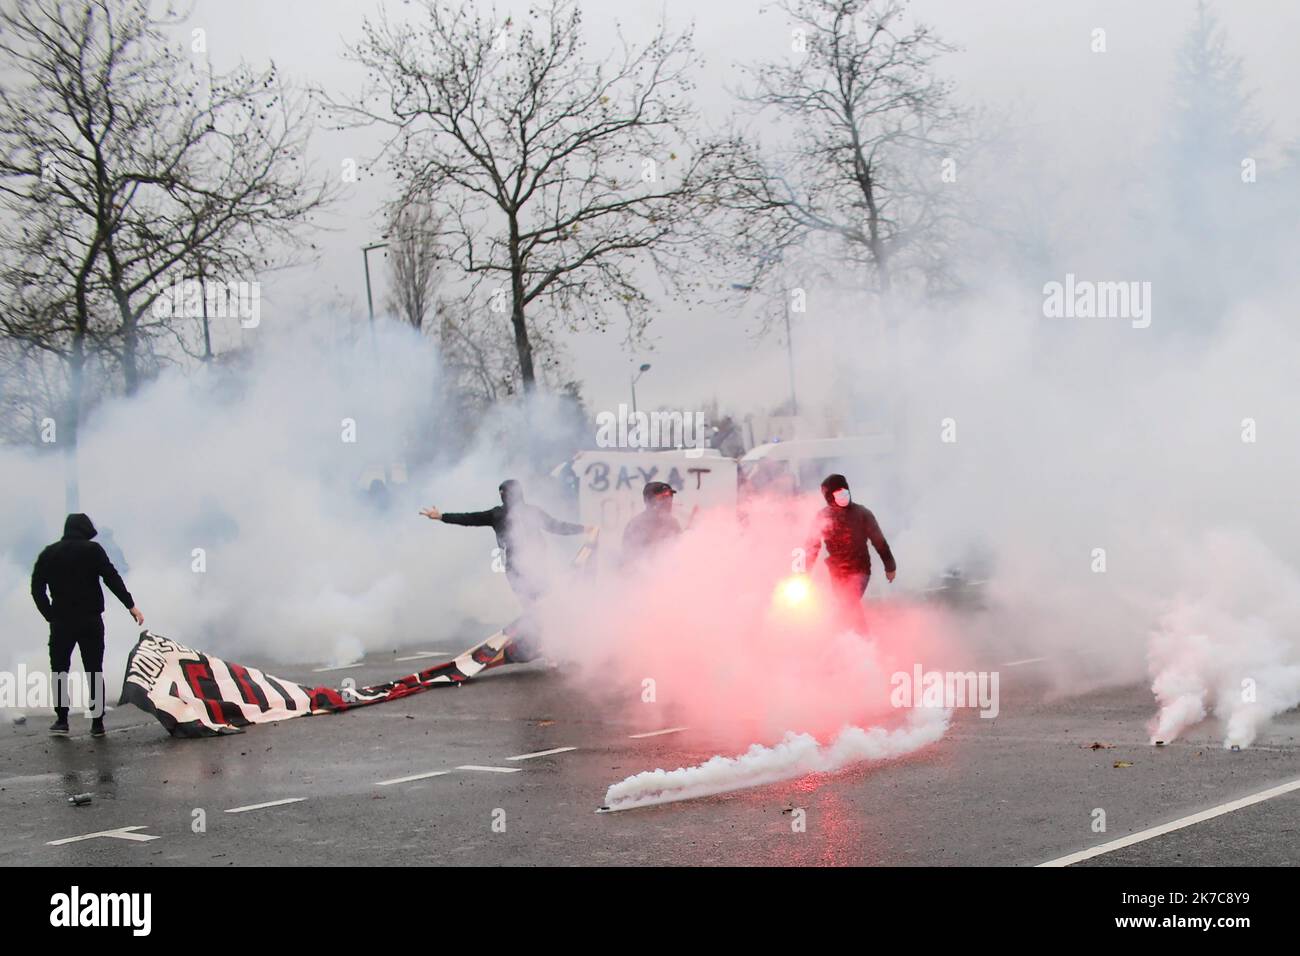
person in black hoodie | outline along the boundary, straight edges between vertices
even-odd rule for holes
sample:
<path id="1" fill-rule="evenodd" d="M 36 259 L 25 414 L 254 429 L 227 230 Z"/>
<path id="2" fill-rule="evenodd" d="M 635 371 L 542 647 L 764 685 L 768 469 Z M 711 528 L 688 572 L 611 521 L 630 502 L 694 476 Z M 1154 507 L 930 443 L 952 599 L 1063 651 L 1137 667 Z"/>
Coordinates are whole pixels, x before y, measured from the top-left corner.
<path id="1" fill-rule="evenodd" d="M 522 486 L 518 480 L 510 479 L 502 482 L 498 490 L 503 504 L 484 511 L 463 513 L 444 513 L 432 506 L 419 512 L 430 519 L 454 525 L 492 528 L 504 558 L 505 572 L 512 589 L 527 609 L 545 594 L 548 582 L 543 531 L 561 535 L 579 534 L 590 530 L 582 525 L 558 520 L 539 507 L 525 502 Z"/>
<path id="2" fill-rule="evenodd" d="M 103 547 L 92 540 L 98 532 L 86 514 L 69 514 L 66 519 L 62 539 L 42 550 L 35 563 L 31 578 L 31 593 L 38 609 L 50 626 L 50 664 L 57 695 L 55 723 L 49 728 L 52 735 L 65 736 L 69 733 L 66 682 L 73 649 L 79 646 L 84 670 L 91 687 L 92 736 L 104 737 L 102 687 L 104 632 L 102 614 L 105 608 L 100 579 L 129 611 L 137 624 L 143 625 L 144 617 Z"/>
<path id="3" fill-rule="evenodd" d="M 862 505 L 852 502 L 847 480 L 842 474 L 831 474 L 821 484 L 821 489 L 828 506 L 819 512 L 806 546 L 807 562 L 806 570 L 811 572 L 824 542 L 827 553 L 827 565 L 835 595 L 845 619 L 853 629 L 865 634 L 866 622 L 862 607 L 862 598 L 868 585 L 871 572 L 870 545 L 875 548 L 884 565 L 888 582 L 895 580 L 896 566 L 893 554 L 873 513 Z"/>

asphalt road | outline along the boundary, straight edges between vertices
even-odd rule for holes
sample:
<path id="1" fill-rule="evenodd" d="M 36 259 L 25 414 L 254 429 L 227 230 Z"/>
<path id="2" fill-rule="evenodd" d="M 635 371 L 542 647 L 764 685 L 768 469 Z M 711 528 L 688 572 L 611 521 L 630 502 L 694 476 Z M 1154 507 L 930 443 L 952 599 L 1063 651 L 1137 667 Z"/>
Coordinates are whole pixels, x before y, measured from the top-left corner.
<path id="1" fill-rule="evenodd" d="M 540 663 L 503 668 L 466 684 L 337 715 L 298 719 L 219 739 L 172 740 L 152 718 L 128 706 L 108 714 L 109 738 L 92 741 L 86 720 L 75 717 L 71 739 L 49 739 L 44 716 L 0 727 L 0 865 L 158 865 L 395 864 L 1032 865 L 1052 861 L 1300 779 L 1300 713 L 1285 714 L 1246 752 L 1225 752 L 1209 723 L 1165 749 L 1147 746 L 1144 732 L 1154 704 L 1146 686 L 1114 688 L 1068 699 L 1050 699 L 1033 662 L 1002 669 L 1002 714 L 993 721 L 960 711 L 944 740 L 906 758 L 691 801 L 613 813 L 597 813 L 607 786 L 641 770 L 692 765 L 729 749 L 689 729 L 656 736 L 632 736 L 664 729 L 648 707 L 644 724 L 613 722 L 555 671 Z M 1300 788 L 1082 861 L 1079 865 L 1300 865 Z M 322 674 L 275 664 L 268 669 L 293 680 L 336 684 L 346 675 L 363 685 L 428 665 L 433 659 L 396 662 L 416 649 L 371 656 L 359 668 Z M 1106 832 L 1093 832 L 1096 808 L 1106 811 Z M 71 806 L 69 795 L 92 792 L 89 805 Z M 791 827 L 795 809 L 805 810 L 805 831 Z M 139 828 L 112 835 L 52 843 L 121 828 Z"/>

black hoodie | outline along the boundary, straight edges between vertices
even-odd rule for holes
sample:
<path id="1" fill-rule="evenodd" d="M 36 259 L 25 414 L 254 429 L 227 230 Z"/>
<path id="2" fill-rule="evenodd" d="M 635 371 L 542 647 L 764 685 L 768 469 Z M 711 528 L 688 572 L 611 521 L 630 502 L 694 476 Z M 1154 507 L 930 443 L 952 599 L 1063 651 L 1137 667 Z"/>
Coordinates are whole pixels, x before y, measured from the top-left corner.
<path id="1" fill-rule="evenodd" d="M 828 569 L 835 575 L 864 574 L 869 576 L 871 572 L 870 544 L 879 554 L 887 572 L 896 571 L 895 559 L 874 515 L 870 510 L 854 502 L 842 508 L 834 503 L 833 496 L 836 490 L 848 490 L 848 483 L 842 475 L 832 474 L 822 484 L 822 492 L 828 506 L 818 513 L 806 546 L 807 568 L 810 572 L 825 543 Z"/>
<path id="2" fill-rule="evenodd" d="M 442 513 L 441 520 L 447 524 L 466 526 L 481 526 L 492 527 L 504 556 L 506 571 L 527 574 L 544 574 L 545 562 L 545 541 L 542 535 L 542 530 L 559 535 L 573 535 L 582 533 L 585 529 L 583 525 L 558 520 L 537 506 L 525 502 L 518 481 L 508 479 L 498 488 L 504 504 L 485 511 L 462 513 Z"/>
<path id="3" fill-rule="evenodd" d="M 65 522 L 63 539 L 45 548 L 37 558 L 31 577 L 31 594 L 43 617 L 51 623 L 82 621 L 103 614 L 104 602 L 100 578 L 128 610 L 136 605 L 121 577 L 100 545 L 92 540 L 98 532 L 86 514 L 69 514 Z"/>

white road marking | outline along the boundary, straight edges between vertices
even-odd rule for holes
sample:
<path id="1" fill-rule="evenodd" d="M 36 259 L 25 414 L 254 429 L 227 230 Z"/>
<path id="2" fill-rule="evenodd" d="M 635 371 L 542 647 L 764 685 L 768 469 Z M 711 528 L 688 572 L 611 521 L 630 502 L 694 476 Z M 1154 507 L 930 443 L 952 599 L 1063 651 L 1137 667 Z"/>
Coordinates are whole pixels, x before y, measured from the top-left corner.
<path id="1" fill-rule="evenodd" d="M 1000 665 L 1007 667 L 1042 662 L 1050 659 L 1046 657 L 1038 657 L 1006 662 Z"/>
<path id="2" fill-rule="evenodd" d="M 1293 781 L 1151 828 L 1098 846 L 1039 864 L 1038 867 L 1063 867 L 1166 834 L 1300 789 L 1300 778 Z"/>
<path id="3" fill-rule="evenodd" d="M 285 799 L 230 809 L 225 810 L 226 813 L 239 813 L 279 806 L 305 801 L 308 798 L 287 798 Z"/>
<path id="4" fill-rule="evenodd" d="M 433 771 L 424 773 L 398 778 L 377 782 L 375 786 L 388 786 L 420 780 L 447 774 L 450 771 Z"/>
<path id="5" fill-rule="evenodd" d="M 489 766 L 471 765 L 464 765 L 454 768 L 458 770 L 504 773 L 520 772 L 522 768 L 510 768 Z"/>
<path id="6" fill-rule="evenodd" d="M 137 825 L 93 833 L 47 842 L 48 846 L 57 846 L 97 838 L 109 838 L 140 842 L 146 842 L 159 839 L 158 836 L 136 833 L 132 831 L 143 830 L 145 825 Z"/>
<path id="7" fill-rule="evenodd" d="M 359 662 L 361 661 L 342 665 L 322 667 L 313 669 L 312 673 L 322 673 L 347 669 L 354 669 L 364 666 L 364 662 Z"/>
<path id="8" fill-rule="evenodd" d="M 573 746 L 564 746 L 542 751 L 504 758 L 511 761 L 517 761 L 552 755 L 576 750 L 577 748 Z"/>
<path id="9" fill-rule="evenodd" d="M 960 590 L 963 586 L 970 585 L 980 585 L 987 584 L 988 580 L 971 580 L 967 581 L 961 581 L 953 585 L 944 585 L 920 589 L 918 593 L 932 593 L 951 590 Z"/>
<path id="10" fill-rule="evenodd" d="M 414 654 L 395 658 L 396 662 L 404 662 L 422 659 L 442 657 L 451 657 L 452 653 L 443 651 L 422 651 Z"/>
<path id="11" fill-rule="evenodd" d="M 639 739 L 677 733 L 690 728 L 683 726 L 642 733 L 629 735 L 629 739 Z"/>

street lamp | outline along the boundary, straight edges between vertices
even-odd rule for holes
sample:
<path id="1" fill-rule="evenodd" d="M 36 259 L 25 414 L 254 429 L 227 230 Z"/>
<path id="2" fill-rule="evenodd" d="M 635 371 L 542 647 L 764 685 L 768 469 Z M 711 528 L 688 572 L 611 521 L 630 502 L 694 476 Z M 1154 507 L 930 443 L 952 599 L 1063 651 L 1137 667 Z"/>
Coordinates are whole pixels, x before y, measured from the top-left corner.
<path id="1" fill-rule="evenodd" d="M 652 367 L 647 363 L 642 363 L 636 375 L 631 378 L 632 412 L 636 415 L 637 407 L 635 387 L 637 380 L 647 371 Z"/>
<path id="2" fill-rule="evenodd" d="M 373 250 L 387 247 L 389 243 L 385 241 L 366 245 L 362 247 L 365 273 L 369 321 L 372 343 L 372 350 L 377 365 L 378 360 L 377 345 L 375 334 L 374 313 L 370 274 L 368 262 L 368 253 Z M 384 474 L 385 486 L 389 487 L 392 483 L 391 468 L 386 457 L 384 465 Z"/>
<path id="3" fill-rule="evenodd" d="M 374 338 L 374 312 L 371 285 L 370 272 L 368 262 L 368 253 L 373 250 L 387 247 L 390 244 L 386 242 L 379 242 L 363 246 L 363 258 L 365 273 L 366 287 L 370 326 L 371 328 L 372 342 Z"/>
<path id="4" fill-rule="evenodd" d="M 798 408 L 795 387 L 795 375 L 793 353 L 789 303 L 783 310 L 784 315 L 786 338 L 786 344 L 792 416 L 798 418 Z"/>

